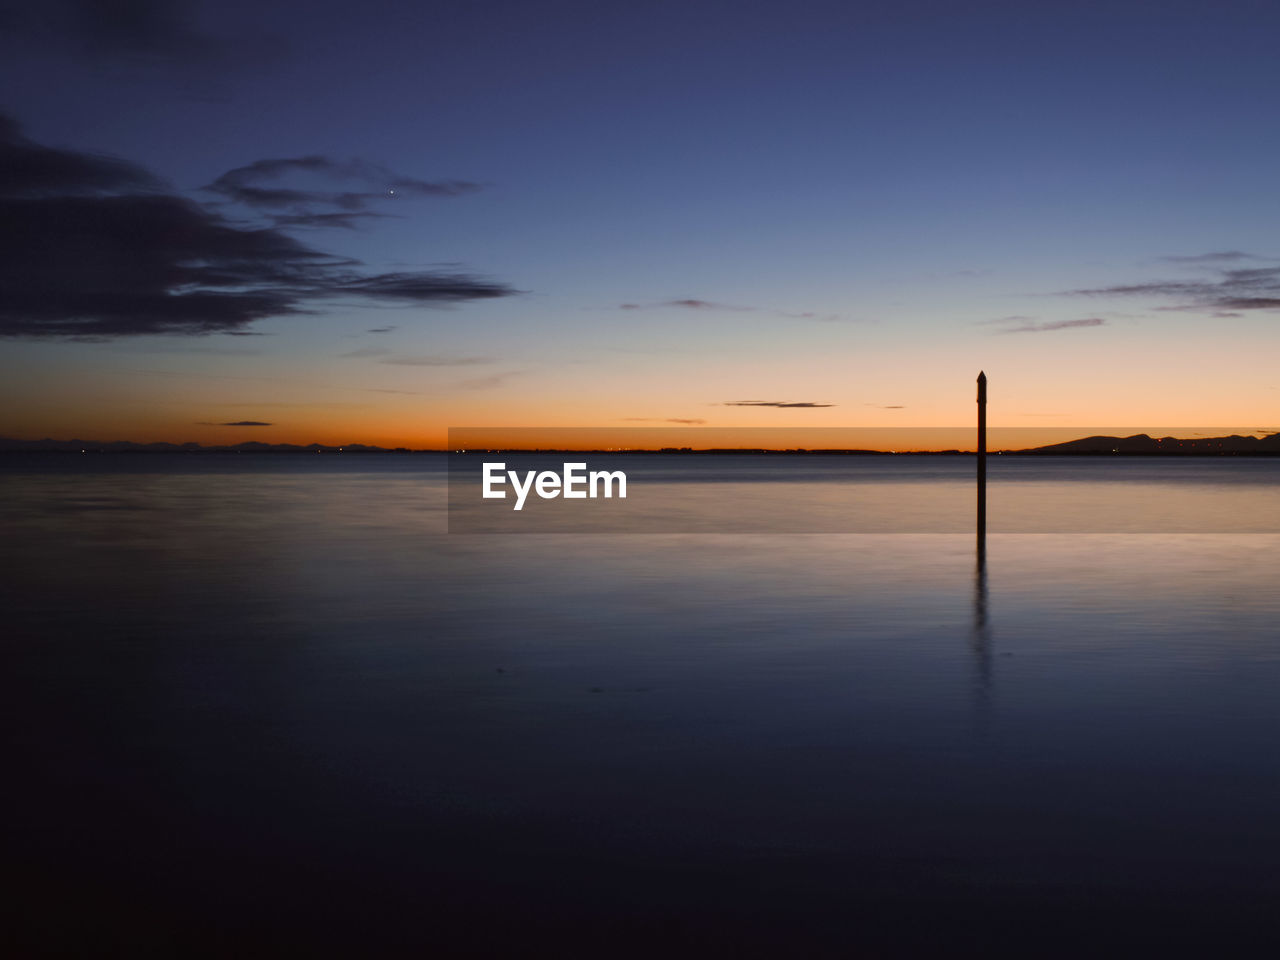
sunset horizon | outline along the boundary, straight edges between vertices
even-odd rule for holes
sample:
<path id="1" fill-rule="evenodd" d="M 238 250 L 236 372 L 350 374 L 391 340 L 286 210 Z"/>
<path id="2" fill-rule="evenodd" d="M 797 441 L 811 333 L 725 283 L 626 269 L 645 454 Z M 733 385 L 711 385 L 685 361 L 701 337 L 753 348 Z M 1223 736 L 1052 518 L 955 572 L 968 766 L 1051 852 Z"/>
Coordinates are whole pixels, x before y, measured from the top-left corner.
<path id="1" fill-rule="evenodd" d="M 6 956 L 253 957 L 624 960 L 1270 956 L 1280 947 L 1280 764 L 1280 197 L 1277 178 L 1280 4 L 1249 0 L 270 0 L 0 0 L 0 569 L 9 918 L 0 933 Z"/>
<path id="2" fill-rule="evenodd" d="M 629 451 L 755 449 L 783 452 L 862 450 L 884 453 L 923 453 L 956 452 L 971 454 L 976 450 L 972 426 L 916 427 L 873 427 L 683 426 L 679 427 L 567 426 L 450 427 L 439 441 L 393 436 L 377 441 L 368 438 L 322 439 L 278 433 L 265 423 L 242 426 L 202 440 L 166 438 L 97 437 L 77 432 L 65 437 L 0 435 L 0 453 L 28 445 L 83 443 L 92 446 L 137 445 L 194 446 L 209 450 L 247 445 L 372 449 L 446 453 L 469 449 L 584 451 L 601 450 Z M 993 424 L 988 427 L 991 452 L 1014 452 L 1097 436 L 1169 438 L 1183 440 L 1280 435 L 1280 429 L 1210 426 L 1010 427 Z M 450 433 L 468 438 L 461 445 L 449 441 Z"/>
<path id="3" fill-rule="evenodd" d="M 858 28 L 817 33 L 796 20 L 782 34 L 826 52 L 840 35 L 877 68 L 839 67 L 820 58 L 784 59 L 775 76 L 750 67 L 778 26 L 761 10 L 708 47 L 714 20 L 666 31 L 666 15 L 601 14 L 555 35 L 555 49 L 574 49 L 604 88 L 561 87 L 553 60 L 507 39 L 487 47 L 470 39 L 478 12 L 460 13 L 431 42 L 442 70 L 460 76 L 452 101 L 388 102 L 362 80 L 348 88 L 325 58 L 259 46 L 297 21 L 268 8 L 227 10 L 181 29 L 166 19 L 82 53 L 71 25 L 18 20 L 4 75 L 29 96 L 0 105 L 1 197 L 14 238 L 0 261 L 0 435 L 210 442 L 252 440 L 226 424 L 261 423 L 289 442 L 438 446 L 451 425 L 919 426 L 967 423 L 969 372 L 984 368 L 994 381 L 993 422 L 1018 428 L 1087 423 L 1270 424 L 1280 413 L 1280 385 L 1273 371 L 1280 278 L 1267 167 L 1249 153 L 1189 144 L 1169 154 L 1184 125 L 1168 102 L 1210 103 L 1221 137 L 1267 139 L 1254 122 L 1270 60 L 1242 55 L 1228 10 L 1207 34 L 1190 9 L 1153 25 L 1137 14 L 1026 14 L 1019 27 L 1045 44 L 1007 43 L 1012 24 L 996 14 L 852 18 Z M 1170 46 L 1222 58 L 1231 70 L 1168 74 L 1147 43 L 1154 28 Z M 405 32 L 383 37 L 391 81 L 410 89 L 422 71 Z M 290 101 L 284 74 L 362 109 L 346 114 Z M 638 27 L 610 64 L 585 55 L 595 28 Z M 491 128 L 476 118 L 505 110 L 518 89 L 531 109 Z M 343 17 L 336 7 L 301 30 L 317 42 Z M 1096 69 L 1081 74 L 1068 52 L 1089 39 Z M 705 54 L 733 81 L 711 82 L 694 67 Z M 348 78 L 361 75 L 363 47 L 341 52 Z M 275 84 L 260 110 L 245 111 L 243 99 Z M 510 13 L 535 35 L 544 29 L 530 12 Z M 1127 90 L 1125 105 L 1104 96 L 1110 82 Z M 1131 57 L 1151 59 L 1150 75 L 1132 73 Z M 759 135 L 758 98 L 773 128 Z M 666 55 L 692 72 L 665 74 Z M 970 59 L 959 37 L 992 57 Z M 843 104 L 833 123 L 820 102 Z"/>

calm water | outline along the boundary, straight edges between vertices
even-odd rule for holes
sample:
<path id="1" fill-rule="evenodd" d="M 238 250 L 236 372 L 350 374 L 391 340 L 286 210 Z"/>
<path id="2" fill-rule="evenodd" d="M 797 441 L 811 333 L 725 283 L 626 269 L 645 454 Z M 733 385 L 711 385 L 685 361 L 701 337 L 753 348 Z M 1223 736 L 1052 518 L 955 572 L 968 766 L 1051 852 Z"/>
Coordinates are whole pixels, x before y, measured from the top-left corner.
<path id="1" fill-rule="evenodd" d="M 448 506 L 449 532 L 744 533 L 971 533 L 975 525 L 975 466 L 972 456 L 708 455 L 507 454 L 451 456 Z M 989 456 L 988 533 L 1280 533 L 1280 458 L 1241 458 L 1237 460 Z M 531 489 L 518 513 L 511 480 L 495 488 L 507 496 L 488 500 L 482 496 L 483 462 L 498 461 L 525 482 L 530 471 L 562 473 L 566 458 L 586 464 L 579 472 L 622 471 L 628 478 L 628 498 L 541 499 Z"/>
<path id="2" fill-rule="evenodd" d="M 1039 461 L 1023 476 L 993 465 L 991 505 L 1064 496 L 1091 518 L 1125 514 L 1135 492 L 1212 513 L 1220 532 L 989 534 L 982 566 L 969 533 L 448 534 L 446 470 L 437 458 L 158 457 L 10 458 L 0 464 L 10 870 L 22 888 L 5 931 L 25 950 L 266 952 L 283 947 L 512 956 L 546 945 L 561 955 L 889 955 L 964 947 L 1037 954 L 1182 946 L 1253 947 L 1270 938 L 1280 883 L 1280 590 L 1280 535 L 1237 532 L 1280 501 L 1280 461 Z M 773 463 L 756 475 L 664 479 L 664 509 L 727 530 L 745 502 L 769 502 L 788 483 L 839 491 L 829 465 L 785 480 Z M 915 458 L 845 482 L 845 494 L 948 500 L 973 463 Z"/>

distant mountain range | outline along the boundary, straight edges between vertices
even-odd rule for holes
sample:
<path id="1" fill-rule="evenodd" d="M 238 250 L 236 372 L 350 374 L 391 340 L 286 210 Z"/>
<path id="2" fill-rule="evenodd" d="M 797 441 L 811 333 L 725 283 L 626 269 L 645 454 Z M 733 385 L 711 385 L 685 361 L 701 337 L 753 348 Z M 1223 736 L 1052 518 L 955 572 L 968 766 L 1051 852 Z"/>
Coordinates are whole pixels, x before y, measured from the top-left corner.
<path id="1" fill-rule="evenodd" d="M 1260 438 L 1240 435 L 1206 438 L 1180 439 L 1172 437 L 1154 438 L 1144 433 L 1125 437 L 1091 436 L 1067 442 L 1003 453 L 1019 455 L 1244 456 L 1280 456 L 1280 432 Z M 202 445 L 198 443 L 136 443 L 127 441 L 103 442 L 75 439 L 63 441 L 50 439 L 24 440 L 0 438 L 0 452 L 131 453 L 347 453 L 354 454 L 431 453 L 440 451 L 412 450 L 403 447 L 391 448 L 356 443 L 339 446 L 315 443 L 307 445 L 250 441 L 232 445 Z M 678 452 L 731 453 L 878 453 L 870 450 L 829 451 L 781 451 L 751 450 L 695 451 L 685 448 Z M 961 451 L 948 450 L 941 452 L 956 455 Z M 660 452 L 677 452 L 668 448 Z M 639 453 L 660 451 L 631 451 Z"/>
<path id="2" fill-rule="evenodd" d="M 1181 439 L 1172 437 L 1155 438 L 1143 433 L 1127 437 L 1093 436 L 1066 442 L 1018 451 L 1023 454 L 1062 455 L 1094 455 L 1109 454 L 1132 455 L 1280 455 L 1280 432 L 1260 438 L 1250 436 L 1232 435 L 1224 437 Z"/>

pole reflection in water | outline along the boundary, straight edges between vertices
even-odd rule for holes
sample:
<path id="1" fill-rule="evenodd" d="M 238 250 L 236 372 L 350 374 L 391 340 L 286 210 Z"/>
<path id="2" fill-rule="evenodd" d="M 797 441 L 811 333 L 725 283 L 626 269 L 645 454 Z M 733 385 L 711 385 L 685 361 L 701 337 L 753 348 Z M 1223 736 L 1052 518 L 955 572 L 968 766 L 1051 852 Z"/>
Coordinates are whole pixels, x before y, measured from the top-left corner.
<path id="1" fill-rule="evenodd" d="M 980 371 L 977 381 L 977 469 L 976 540 L 973 607 L 973 623 L 970 642 L 975 664 L 975 711 L 980 730 L 984 728 L 989 706 L 991 679 L 991 640 L 988 619 L 988 591 L 986 561 L 986 426 L 987 380 L 985 373 Z"/>
<path id="2" fill-rule="evenodd" d="M 976 539 L 973 597 L 973 617 L 970 642 L 975 667 L 974 684 L 974 707 L 980 730 L 984 728 L 989 708 L 992 682 L 991 647 L 991 633 L 988 617 L 988 586 L 986 560 L 985 529 L 979 526 Z"/>

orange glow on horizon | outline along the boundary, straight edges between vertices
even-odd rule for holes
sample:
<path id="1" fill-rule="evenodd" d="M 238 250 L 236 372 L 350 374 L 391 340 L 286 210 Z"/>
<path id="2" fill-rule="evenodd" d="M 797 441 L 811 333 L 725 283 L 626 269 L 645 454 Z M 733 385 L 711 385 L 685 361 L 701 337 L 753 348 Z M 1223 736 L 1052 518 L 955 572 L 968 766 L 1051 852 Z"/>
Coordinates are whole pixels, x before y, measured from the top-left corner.
<path id="1" fill-rule="evenodd" d="M 59 432 L 10 432 L 3 435 L 10 439 L 35 441 L 47 438 L 102 443 L 129 441 L 137 443 L 198 443 L 204 446 L 230 446 L 246 443 L 340 446 L 359 445 L 441 451 L 456 449 L 654 450 L 659 448 L 796 450 L 861 449 L 889 452 L 974 451 L 976 434 L 975 425 L 936 427 L 749 427 L 691 426 L 645 427 L 610 426 L 398 427 L 384 426 L 371 429 L 358 423 L 317 420 L 312 427 L 295 423 L 287 429 L 278 425 L 251 426 L 200 424 L 190 428 L 160 422 L 128 430 L 115 423 L 101 429 Z M 1026 449 L 1097 435 L 1125 437 L 1143 433 L 1155 438 L 1170 436 L 1185 439 L 1237 435 L 1256 436 L 1264 432 L 1258 428 L 1206 426 L 1178 427 L 1159 426 L 1067 427 L 987 426 L 989 451 Z"/>

